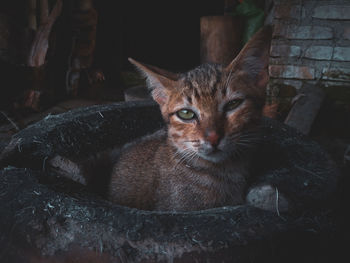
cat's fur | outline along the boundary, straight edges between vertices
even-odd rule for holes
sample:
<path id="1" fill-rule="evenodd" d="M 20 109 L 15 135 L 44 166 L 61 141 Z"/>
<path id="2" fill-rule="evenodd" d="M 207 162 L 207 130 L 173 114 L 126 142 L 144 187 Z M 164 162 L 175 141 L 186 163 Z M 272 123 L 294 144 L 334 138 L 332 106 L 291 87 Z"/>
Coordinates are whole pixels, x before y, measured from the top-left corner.
<path id="1" fill-rule="evenodd" d="M 265 89 L 268 79 L 267 71 L 270 41 L 272 31 L 271 27 L 265 27 L 250 40 L 235 59 L 227 66 L 212 64 L 204 64 L 184 74 L 171 73 L 161 69 L 130 60 L 146 77 L 154 99 L 159 105 L 164 119 L 167 124 L 166 128 L 126 146 L 118 162 L 113 169 L 109 191 L 109 199 L 119 204 L 146 210 L 172 210 L 181 211 L 196 210 L 228 205 L 237 205 L 245 202 L 248 186 L 247 181 L 251 164 L 251 153 L 258 137 L 258 129 L 265 98 Z M 188 120 L 180 119 L 178 110 L 186 109 L 195 113 L 195 118 Z M 254 196 L 247 199 L 254 200 Z"/>

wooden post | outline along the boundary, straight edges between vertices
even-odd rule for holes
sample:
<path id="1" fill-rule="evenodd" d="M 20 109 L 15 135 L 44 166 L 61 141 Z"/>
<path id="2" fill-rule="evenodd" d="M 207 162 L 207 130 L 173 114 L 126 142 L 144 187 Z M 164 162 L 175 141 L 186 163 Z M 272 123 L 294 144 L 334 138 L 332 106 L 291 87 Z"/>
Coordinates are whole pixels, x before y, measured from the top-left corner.
<path id="1" fill-rule="evenodd" d="M 48 0 L 40 0 L 40 24 L 42 25 L 47 23 L 48 21 L 49 11 Z"/>
<path id="2" fill-rule="evenodd" d="M 28 28 L 33 29 L 31 30 L 36 30 L 37 28 L 37 19 L 36 12 L 37 4 L 36 0 L 29 0 L 27 4 L 28 4 L 28 10 L 27 8 L 28 15 L 27 13 L 28 24 Z"/>
<path id="3" fill-rule="evenodd" d="M 306 86 L 301 89 L 299 94 L 295 97 L 295 101 L 293 106 L 288 115 L 284 123 L 295 128 L 304 134 L 309 134 L 310 130 L 319 110 L 325 96 L 324 92 L 322 89 L 315 86 Z"/>
<path id="4" fill-rule="evenodd" d="M 230 63 L 239 52 L 241 48 L 241 39 L 242 27 L 239 18 L 230 16 L 206 16 L 200 18 L 200 53 L 201 63 L 218 63 L 226 65 Z"/>

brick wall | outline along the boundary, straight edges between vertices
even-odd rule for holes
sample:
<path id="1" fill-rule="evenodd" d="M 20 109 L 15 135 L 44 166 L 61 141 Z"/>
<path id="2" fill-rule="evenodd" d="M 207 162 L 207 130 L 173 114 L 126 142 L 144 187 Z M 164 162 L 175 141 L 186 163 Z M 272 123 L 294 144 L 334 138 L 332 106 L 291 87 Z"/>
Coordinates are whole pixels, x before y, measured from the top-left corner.
<path id="1" fill-rule="evenodd" d="M 271 46 L 271 54 L 269 71 L 270 73 L 270 83 L 269 87 L 270 97 L 283 97 L 285 93 L 287 97 L 293 95 L 293 89 L 298 90 L 307 83 L 316 84 L 325 90 L 327 95 L 342 103 L 350 105 L 350 0 L 335 0 L 331 1 L 313 0 L 274 0 L 273 23 L 275 26 L 273 40 Z"/>

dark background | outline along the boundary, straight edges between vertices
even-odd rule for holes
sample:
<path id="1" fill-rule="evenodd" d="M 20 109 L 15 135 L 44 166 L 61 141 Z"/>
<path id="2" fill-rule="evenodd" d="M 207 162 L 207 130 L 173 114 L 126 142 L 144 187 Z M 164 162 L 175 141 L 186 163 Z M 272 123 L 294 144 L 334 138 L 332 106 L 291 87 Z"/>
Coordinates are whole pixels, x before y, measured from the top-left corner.
<path id="1" fill-rule="evenodd" d="M 137 1 L 94 0 L 94 6 L 98 14 L 98 20 L 95 51 L 93 67 L 101 69 L 104 73 L 106 78 L 105 85 L 110 88 L 122 90 L 123 86 L 120 77 L 120 72 L 126 70 L 134 70 L 133 66 L 128 62 L 127 58 L 131 57 L 137 60 L 175 71 L 186 71 L 200 64 L 200 17 L 210 15 L 224 15 L 224 0 L 198 1 L 179 0 L 175 1 L 161 1 L 157 0 Z M 62 13 L 55 23 L 52 31 L 51 44 L 47 55 L 48 59 L 51 84 L 57 90 L 64 89 L 65 83 L 65 76 L 71 44 L 72 34 L 70 26 L 70 14 L 69 9 L 74 1 L 64 0 Z M 10 31 L 16 33 L 11 36 L 14 47 L 10 58 L 14 64 L 21 64 L 21 55 L 26 50 L 23 31 L 26 25 L 25 10 L 26 0 L 17 0 L 13 1 L 0 1 L 0 12 L 12 16 L 12 23 Z M 3 75 L 10 82 L 20 82 L 12 85 L 16 88 L 27 84 L 15 79 L 18 73 L 17 67 L 12 68 L 0 61 L 0 68 Z"/>
<path id="2" fill-rule="evenodd" d="M 200 35 L 199 26 L 201 16 L 210 15 L 222 15 L 224 10 L 224 1 L 190 1 L 186 0 L 172 1 L 95 1 L 95 7 L 99 14 L 95 60 L 96 66 L 102 68 L 106 75 L 106 81 L 110 80 L 112 85 L 118 85 L 118 72 L 121 70 L 133 70 L 133 66 L 128 62 L 127 58 L 131 57 L 137 60 L 171 70 L 176 71 L 185 71 L 196 66 L 200 63 L 199 58 L 200 53 L 199 46 L 199 39 Z"/>

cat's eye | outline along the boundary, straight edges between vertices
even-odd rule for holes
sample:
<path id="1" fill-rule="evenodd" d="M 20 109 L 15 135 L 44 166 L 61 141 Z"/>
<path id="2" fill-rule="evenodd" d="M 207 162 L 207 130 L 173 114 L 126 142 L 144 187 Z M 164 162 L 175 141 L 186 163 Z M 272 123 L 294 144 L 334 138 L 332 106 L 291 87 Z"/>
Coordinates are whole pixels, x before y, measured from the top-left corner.
<path id="1" fill-rule="evenodd" d="M 185 120 L 191 120 L 195 118 L 196 118 L 196 116 L 194 112 L 188 109 L 182 109 L 178 111 L 177 110 L 176 114 L 180 119 Z"/>
<path id="2" fill-rule="evenodd" d="M 243 99 L 237 99 L 233 100 L 227 103 L 224 107 L 224 111 L 226 112 L 231 111 L 237 108 L 243 101 Z"/>

